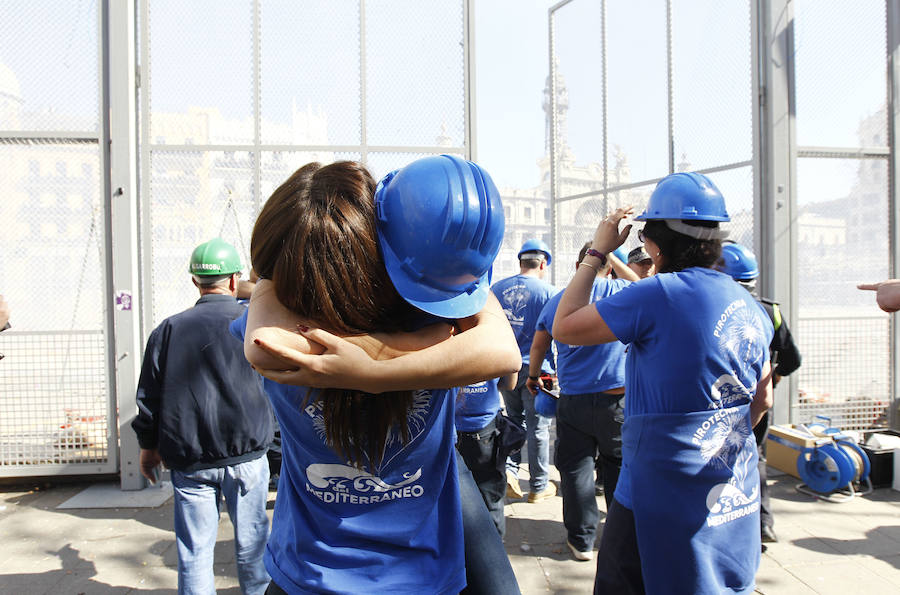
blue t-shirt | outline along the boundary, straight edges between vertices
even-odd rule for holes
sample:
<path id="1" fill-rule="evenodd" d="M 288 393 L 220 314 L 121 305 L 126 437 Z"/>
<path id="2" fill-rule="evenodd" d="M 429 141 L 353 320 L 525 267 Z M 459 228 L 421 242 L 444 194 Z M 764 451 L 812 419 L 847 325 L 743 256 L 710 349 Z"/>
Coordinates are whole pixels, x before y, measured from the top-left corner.
<path id="1" fill-rule="evenodd" d="M 774 330 L 767 314 L 748 292 L 725 274 L 708 268 L 694 267 L 679 272 L 659 274 L 632 284 L 616 294 L 595 303 L 596 309 L 610 329 L 621 342 L 629 344 L 626 362 L 626 425 L 630 416 L 694 412 L 739 406 L 751 402 L 764 365 L 768 360 L 768 349 Z M 624 460 L 615 498 L 630 509 L 630 464 Z"/>
<path id="2" fill-rule="evenodd" d="M 397 593 L 457 593 L 465 587 L 464 548 L 458 478 L 454 451 L 455 435 L 453 413 L 455 390 L 420 390 L 414 392 L 414 404 L 408 415 L 409 442 L 404 445 L 396 428 L 387 439 L 384 460 L 370 473 L 347 464 L 325 442 L 324 420 L 315 389 L 277 384 L 266 379 L 263 383 L 281 427 L 283 457 L 272 530 L 265 553 L 265 565 L 276 584 L 291 593 L 331 592 L 338 593 L 384 592 Z M 242 339 L 246 328 L 246 314 L 232 323 L 231 332 Z M 311 398 L 303 406 L 307 392 Z"/>
<path id="3" fill-rule="evenodd" d="M 499 281 L 490 287 L 499 301 L 511 325 L 520 349 L 523 364 L 526 368 L 530 362 L 530 351 L 538 317 L 546 302 L 560 290 L 547 282 L 532 276 L 519 274 Z M 541 367 L 542 372 L 553 373 L 554 367 L 552 350 L 548 349 Z"/>
<path id="4" fill-rule="evenodd" d="M 604 344 L 587 346 L 571 346 L 554 340 L 556 346 L 557 374 L 561 393 L 571 395 L 600 392 L 625 386 L 625 346 L 619 341 Z M 632 282 L 622 279 L 595 279 L 589 301 L 594 302 L 619 292 Z M 544 307 L 539 317 L 536 328 L 552 334 L 552 328 L 554 317 L 563 293 L 562 291 L 551 298 Z"/>
<path id="5" fill-rule="evenodd" d="M 496 415 L 501 410 L 500 395 L 498 387 L 499 378 L 469 385 L 460 389 L 456 399 L 455 414 L 456 427 L 458 431 L 467 432 L 475 432 L 484 428 Z"/>

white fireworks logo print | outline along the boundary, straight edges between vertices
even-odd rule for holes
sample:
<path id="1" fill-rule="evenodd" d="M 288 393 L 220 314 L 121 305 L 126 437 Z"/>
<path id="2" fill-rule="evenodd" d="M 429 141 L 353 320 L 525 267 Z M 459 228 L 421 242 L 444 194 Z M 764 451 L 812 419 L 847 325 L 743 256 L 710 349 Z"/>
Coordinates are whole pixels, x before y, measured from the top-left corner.
<path id="1" fill-rule="evenodd" d="M 414 390 L 412 407 L 407 414 L 407 425 L 410 445 L 425 429 L 428 416 L 431 410 L 431 393 L 426 390 Z M 403 451 L 402 434 L 397 428 L 391 428 L 385 441 L 385 453 L 389 452 L 392 447 L 400 447 L 397 452 L 390 456 L 386 456 L 376 471 L 385 467 L 398 453 Z M 327 438 L 325 423 L 322 411 L 322 403 L 318 401 L 313 405 L 314 409 L 307 408 L 307 411 L 312 413 L 312 425 L 318 437 L 322 442 L 326 442 Z"/>
<path id="2" fill-rule="evenodd" d="M 749 496 L 744 491 L 744 486 L 748 476 L 753 457 L 754 439 L 750 436 L 751 430 L 743 415 L 736 412 L 727 412 L 720 410 L 715 416 L 716 422 L 700 443 L 700 454 L 703 460 L 713 467 L 732 470 L 732 474 L 727 483 L 717 484 L 710 491 L 707 497 L 707 508 L 711 513 L 727 515 L 714 520 L 708 518 L 708 524 L 716 525 L 728 522 L 756 510 L 757 505 L 745 508 L 756 501 L 758 494 L 758 487 L 754 486 Z"/>
<path id="3" fill-rule="evenodd" d="M 503 309 L 511 325 L 516 326 L 521 326 L 524 322 L 524 313 L 530 294 L 523 286 L 515 285 L 503 292 Z"/>
<path id="4" fill-rule="evenodd" d="M 734 308 L 718 335 L 720 348 L 733 355 L 744 371 L 764 357 L 765 333 L 760 317 L 755 309 L 747 307 L 745 303 L 741 300 L 741 307 Z"/>
<path id="5" fill-rule="evenodd" d="M 746 476 L 747 464 L 750 458 L 744 446 L 750 436 L 750 429 L 742 416 L 733 414 L 725 415 L 706 436 L 700 446 L 700 453 L 703 460 L 718 468 L 728 468 L 734 465 L 736 476 L 741 484 Z"/>

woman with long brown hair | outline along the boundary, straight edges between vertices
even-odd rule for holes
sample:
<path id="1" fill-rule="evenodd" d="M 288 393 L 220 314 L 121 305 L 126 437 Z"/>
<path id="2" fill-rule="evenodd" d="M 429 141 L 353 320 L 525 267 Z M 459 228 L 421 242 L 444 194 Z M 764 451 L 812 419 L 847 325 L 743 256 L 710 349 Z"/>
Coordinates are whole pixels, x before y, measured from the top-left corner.
<path id="1" fill-rule="evenodd" d="M 426 387 L 457 386 L 508 373 L 518 366 L 518 349 L 500 308 L 480 287 L 490 276 L 485 270 L 467 281 L 465 316 L 454 327 L 414 307 L 394 287 L 400 284 L 385 264 L 385 242 L 378 243 L 377 215 L 374 181 L 359 163 L 339 162 L 324 167 L 312 163 L 300 169 L 274 192 L 257 219 L 251 244 L 253 267 L 261 276 L 247 318 L 234 323 L 245 339 L 247 358 L 267 376 L 266 386 L 282 428 L 284 459 L 266 565 L 277 587 L 288 592 L 361 592 L 375 587 L 395 592 L 459 592 L 465 585 L 460 507 L 453 442 L 453 391 Z M 427 167 L 466 180 L 479 172 L 466 162 L 450 157 Z M 484 202 L 491 190 L 480 177 L 466 209 Z M 497 231 L 462 218 L 463 229 L 487 237 Z M 442 278 L 434 291 L 459 294 L 452 282 Z M 404 270 L 415 268 L 417 254 L 405 259 Z M 305 355 L 280 345 L 285 342 L 314 355 Z M 420 271 L 414 278 L 427 285 L 430 277 Z M 500 244 L 488 249 L 488 266 Z M 472 256 L 459 248 L 458 257 L 463 260 Z"/>

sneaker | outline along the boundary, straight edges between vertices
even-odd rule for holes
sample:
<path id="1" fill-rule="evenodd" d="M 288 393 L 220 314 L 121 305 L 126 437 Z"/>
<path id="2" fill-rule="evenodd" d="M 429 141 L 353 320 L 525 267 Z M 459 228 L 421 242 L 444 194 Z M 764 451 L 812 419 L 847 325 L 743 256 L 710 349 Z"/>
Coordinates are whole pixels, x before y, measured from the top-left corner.
<path id="1" fill-rule="evenodd" d="M 519 483 L 519 481 L 515 474 L 511 471 L 507 470 L 506 473 L 507 484 L 506 491 L 506 497 L 512 499 L 521 499 L 524 495 Z"/>
<path id="2" fill-rule="evenodd" d="M 603 484 L 595 484 L 595 496 L 600 496 L 604 495 L 604 488 Z"/>
<path id="3" fill-rule="evenodd" d="M 776 535 L 772 527 L 765 525 L 761 525 L 761 539 L 762 543 L 774 543 L 778 541 Z"/>
<path id="4" fill-rule="evenodd" d="M 581 551 L 577 549 L 574 545 L 567 541 L 567 545 L 571 552 L 574 558 L 578 561 L 591 561 L 593 558 L 593 550 L 585 551 Z"/>
<path id="5" fill-rule="evenodd" d="M 548 482 L 544 490 L 537 492 L 529 492 L 528 499 L 528 503 L 536 503 L 546 499 L 557 495 L 557 488 L 555 484 L 551 482 Z"/>

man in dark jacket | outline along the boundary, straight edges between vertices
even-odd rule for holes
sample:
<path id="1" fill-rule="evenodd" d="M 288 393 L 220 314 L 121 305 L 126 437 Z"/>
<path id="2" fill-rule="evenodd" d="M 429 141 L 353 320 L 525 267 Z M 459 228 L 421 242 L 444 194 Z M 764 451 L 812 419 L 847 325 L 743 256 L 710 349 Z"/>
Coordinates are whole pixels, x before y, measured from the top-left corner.
<path id="1" fill-rule="evenodd" d="M 243 345 L 229 334 L 229 323 L 243 312 L 244 307 L 235 300 L 241 266 L 236 249 L 218 237 L 195 248 L 189 267 L 201 296 L 194 307 L 166 319 L 151 333 L 146 347 L 137 393 L 138 415 L 132 423 L 141 448 L 140 463 L 142 474 L 155 483 L 160 462 L 170 469 L 175 497 L 175 532 L 177 544 L 179 593 L 214 593 L 213 552 L 217 534 L 220 500 L 224 497 L 234 528 L 238 578 L 244 595 L 264 594 L 270 580 L 262 561 L 269 530 L 266 508 L 269 474 L 265 453 L 273 435 L 273 414 L 259 377 L 244 358 Z"/>
<path id="2" fill-rule="evenodd" d="M 767 312 L 775 330 L 774 335 L 769 347 L 773 376 L 773 384 L 777 385 L 781 378 L 790 374 L 801 366 L 801 356 L 786 322 L 782 316 L 777 302 L 758 296 L 756 283 L 759 273 L 756 258 L 750 250 L 741 244 L 733 243 L 725 243 L 722 249 L 722 256 L 717 268 L 729 275 L 748 290 Z M 759 457 L 761 542 L 765 543 L 778 541 L 773 528 L 774 522 L 769 503 L 769 498 L 766 481 L 767 480 L 765 450 L 765 440 L 769 424 L 770 411 L 766 413 L 753 430 L 757 441 Z"/>

